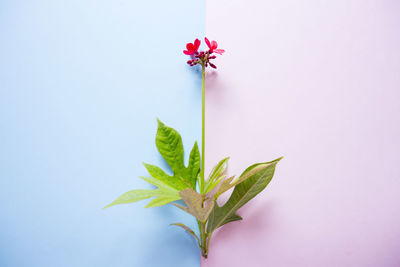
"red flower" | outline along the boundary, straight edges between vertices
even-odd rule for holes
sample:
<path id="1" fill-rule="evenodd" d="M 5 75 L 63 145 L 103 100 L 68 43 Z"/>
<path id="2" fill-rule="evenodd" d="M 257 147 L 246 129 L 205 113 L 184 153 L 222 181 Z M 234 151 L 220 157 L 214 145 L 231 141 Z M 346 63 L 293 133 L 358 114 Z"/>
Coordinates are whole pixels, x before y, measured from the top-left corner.
<path id="1" fill-rule="evenodd" d="M 205 37 L 205 41 L 210 50 L 210 53 L 214 53 L 213 52 L 217 53 L 221 55 L 226 51 L 222 49 L 217 49 L 218 45 L 216 41 L 211 41 L 211 44 L 210 42 L 207 37 L 206 39 Z"/>
<path id="2" fill-rule="evenodd" d="M 212 63 L 209 61 L 216 58 L 217 57 L 213 54 L 214 52 L 221 55 L 226 51 L 222 49 L 218 49 L 218 45 L 216 41 L 214 41 L 210 42 L 206 37 L 205 39 L 206 44 L 209 48 L 209 50 L 205 51 L 198 51 L 201 41 L 198 39 L 195 40 L 194 43 L 188 43 L 186 46 L 187 50 L 183 50 L 183 53 L 187 55 L 191 56 L 191 59 L 186 62 L 191 66 L 194 66 L 198 64 L 200 64 L 201 65 L 203 69 L 209 66 L 213 68 L 217 67 Z"/>
<path id="3" fill-rule="evenodd" d="M 192 55 L 198 52 L 198 50 L 200 45 L 200 41 L 201 40 L 197 39 L 193 42 L 195 43 L 188 43 L 186 46 L 187 50 L 184 50 L 183 53 L 187 55 Z"/>

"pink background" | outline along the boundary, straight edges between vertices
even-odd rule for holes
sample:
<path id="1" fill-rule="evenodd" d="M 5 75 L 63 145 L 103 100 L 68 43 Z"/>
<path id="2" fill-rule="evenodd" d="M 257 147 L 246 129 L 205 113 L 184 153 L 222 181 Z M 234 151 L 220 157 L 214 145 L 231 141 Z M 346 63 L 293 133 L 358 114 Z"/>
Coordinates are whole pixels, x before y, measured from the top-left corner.
<path id="1" fill-rule="evenodd" d="M 208 168 L 227 155 L 231 156 L 229 174 L 238 174 L 251 164 L 284 156 L 269 187 L 239 213 L 244 216 L 244 221 L 231 223 L 215 234 L 211 247 L 209 259 L 202 261 L 202 267 L 247 266 L 295 267 L 312 266 L 319 267 L 400 266 L 400 139 L 400 2 L 393 0 L 356 1 L 340 0 L 331 1 L 207 0 L 207 36 L 218 41 L 227 52 L 217 60 L 218 72 L 207 74 L 206 164 Z"/>

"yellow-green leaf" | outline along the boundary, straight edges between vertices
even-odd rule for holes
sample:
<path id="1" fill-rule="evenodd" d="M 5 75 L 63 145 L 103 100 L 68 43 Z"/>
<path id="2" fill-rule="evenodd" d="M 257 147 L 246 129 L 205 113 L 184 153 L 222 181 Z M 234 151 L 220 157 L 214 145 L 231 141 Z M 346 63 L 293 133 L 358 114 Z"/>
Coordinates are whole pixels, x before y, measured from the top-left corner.
<path id="1" fill-rule="evenodd" d="M 217 165 L 215 165 L 210 174 L 208 178 L 205 182 L 205 193 L 209 192 L 211 190 L 215 187 L 222 181 L 225 176 L 227 165 L 227 163 L 229 159 L 229 157 L 222 159 Z"/>
<path id="2" fill-rule="evenodd" d="M 135 202 L 157 196 L 157 194 L 156 190 L 132 190 L 125 193 L 108 205 L 103 208 L 107 208 L 119 204 L 126 204 Z"/>

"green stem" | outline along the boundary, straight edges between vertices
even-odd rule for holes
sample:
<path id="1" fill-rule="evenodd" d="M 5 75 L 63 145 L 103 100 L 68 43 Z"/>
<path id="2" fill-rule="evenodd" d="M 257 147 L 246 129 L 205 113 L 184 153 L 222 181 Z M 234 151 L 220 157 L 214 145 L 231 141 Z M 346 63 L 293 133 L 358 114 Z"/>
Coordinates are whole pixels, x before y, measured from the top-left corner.
<path id="1" fill-rule="evenodd" d="M 202 145 L 201 164 L 201 183 L 200 192 L 203 193 L 204 193 L 205 176 L 204 177 L 205 167 L 205 67 L 203 63 L 202 68 Z"/>
<path id="2" fill-rule="evenodd" d="M 203 195 L 205 192 L 205 174 L 204 176 L 205 170 L 205 66 L 203 61 L 202 68 L 202 141 L 201 164 L 201 170 L 200 177 L 201 181 L 200 186 L 200 193 Z M 200 237 L 201 243 L 200 247 L 203 258 L 207 258 L 208 254 L 208 248 L 209 242 L 208 235 L 206 231 L 206 226 L 207 222 L 201 222 L 198 220 L 199 229 L 200 233 Z"/>
<path id="3" fill-rule="evenodd" d="M 207 258 L 208 254 L 209 243 L 211 238 L 212 233 L 208 233 L 210 234 L 206 234 L 206 241 L 204 251 L 205 251 L 204 255 L 205 253 L 205 258 Z"/>
<path id="4" fill-rule="evenodd" d="M 207 258 L 208 254 L 208 250 L 209 240 L 208 235 L 206 232 L 206 223 L 207 222 L 203 223 L 199 221 L 198 220 L 200 231 L 200 247 L 202 255 L 205 258 Z"/>
<path id="5" fill-rule="evenodd" d="M 202 239 L 201 237 L 203 252 L 206 246 L 206 236 L 205 223 L 203 223 L 201 224 L 202 228 Z M 204 253 L 203 254 L 204 256 Z"/>
<path id="6" fill-rule="evenodd" d="M 208 235 L 206 232 L 206 222 L 204 223 L 198 220 L 197 221 L 199 227 L 200 237 L 200 241 L 199 246 L 201 250 L 202 256 L 206 258 L 207 258 L 208 250 L 208 243 L 209 243 L 207 239 Z"/>
<path id="7" fill-rule="evenodd" d="M 198 225 L 199 227 L 200 237 L 200 241 L 199 246 L 201 250 L 201 253 L 204 258 L 207 258 L 208 256 L 209 238 L 211 238 L 211 235 L 208 234 L 206 229 L 207 221 L 203 222 L 202 222 L 199 220 L 197 220 Z M 203 197 L 203 203 L 202 203 L 204 206 L 205 196 L 203 196 Z"/>

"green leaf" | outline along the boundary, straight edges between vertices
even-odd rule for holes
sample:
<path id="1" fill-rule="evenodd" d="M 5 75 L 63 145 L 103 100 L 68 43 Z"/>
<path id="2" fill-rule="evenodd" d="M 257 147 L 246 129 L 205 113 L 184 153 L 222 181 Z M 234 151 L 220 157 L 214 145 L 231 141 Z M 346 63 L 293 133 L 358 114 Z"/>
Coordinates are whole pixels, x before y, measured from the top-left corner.
<path id="1" fill-rule="evenodd" d="M 252 177 L 252 175 L 265 168 L 265 166 L 269 164 L 273 164 L 279 162 L 282 158 L 282 157 L 277 159 L 270 162 L 260 163 L 255 164 L 248 167 L 235 181 L 234 177 L 231 177 L 224 180 L 220 183 L 219 188 L 216 194 L 215 195 L 215 199 L 228 190 L 233 187 L 251 177 Z"/>
<path id="2" fill-rule="evenodd" d="M 174 203 L 174 205 L 190 214 L 195 217 L 200 221 L 204 223 L 205 222 L 206 222 L 209 216 L 212 211 L 214 206 L 214 202 L 213 199 L 204 199 L 203 196 L 198 193 L 192 189 L 188 188 L 178 193 L 187 206 L 185 207 L 178 204 Z"/>
<path id="3" fill-rule="evenodd" d="M 167 174 L 160 168 L 156 166 L 144 163 L 143 163 L 150 175 L 154 178 L 174 188 L 178 191 L 184 190 L 188 186 L 185 183 L 173 176 L 171 176 Z"/>
<path id="4" fill-rule="evenodd" d="M 194 237 L 197 241 L 199 245 L 200 246 L 201 246 L 200 243 L 201 243 L 200 240 L 193 230 L 187 226 L 181 223 L 174 223 L 170 225 L 172 225 L 177 226 L 182 228 L 188 233 Z"/>
<path id="5" fill-rule="evenodd" d="M 191 151 L 189 158 L 189 163 L 187 168 L 187 172 L 188 178 L 191 184 L 192 184 L 192 188 L 195 189 L 196 187 L 196 183 L 198 175 L 200 171 L 200 164 L 201 158 L 198 146 L 197 141 L 196 141 Z"/>
<path id="6" fill-rule="evenodd" d="M 153 173 L 149 173 L 155 178 L 160 179 L 173 186 L 178 190 L 182 190 L 186 188 L 196 189 L 196 181 L 200 168 L 200 155 L 197 143 L 196 141 L 190 154 L 188 168 L 184 164 L 184 153 L 182 141 L 180 134 L 172 128 L 165 125 L 158 119 L 158 128 L 156 138 L 156 146 L 160 153 L 171 168 L 173 172 L 173 176 L 169 176 L 159 168 L 155 170 L 153 165 Z"/>
<path id="7" fill-rule="evenodd" d="M 162 122 L 158 120 L 158 128 L 156 138 L 156 145 L 160 153 L 169 165 L 173 171 L 173 176 L 169 175 L 160 168 L 156 166 L 144 163 L 143 164 L 151 176 L 152 177 L 139 177 L 141 178 L 149 183 L 158 187 L 157 189 L 151 190 L 132 190 L 122 195 L 110 204 L 106 206 L 106 208 L 114 205 L 130 203 L 149 198 L 155 197 L 145 208 L 164 205 L 177 200 L 181 198 L 179 192 L 188 188 L 196 189 L 196 180 L 200 170 L 200 155 L 197 143 L 196 141 L 194 145 L 189 158 L 188 168 L 184 164 L 183 146 L 181 137 L 177 131 L 169 127 L 165 126 Z"/>
<path id="8" fill-rule="evenodd" d="M 166 126 L 159 120 L 157 120 L 158 126 L 156 137 L 156 145 L 160 153 L 175 173 L 180 173 L 184 168 L 183 147 L 182 140 L 180 135 L 177 131 L 172 128 Z"/>
<path id="9" fill-rule="evenodd" d="M 236 185 L 235 188 L 227 202 L 220 208 L 216 202 L 212 212 L 210 215 L 207 227 L 207 232 L 211 233 L 216 229 L 227 223 L 243 219 L 238 215 L 236 214 L 237 210 L 244 205 L 262 191 L 268 185 L 272 178 L 277 164 L 281 158 L 280 158 L 270 162 L 255 164 L 246 169 L 234 184 Z"/>
<path id="10" fill-rule="evenodd" d="M 213 181 L 215 180 L 226 172 L 227 165 L 229 158 L 230 157 L 225 157 L 227 158 L 222 159 L 218 164 L 214 166 L 210 174 L 208 179 L 209 181 Z"/>
<path id="11" fill-rule="evenodd" d="M 157 186 L 157 189 L 149 190 L 133 190 L 126 193 L 122 195 L 110 204 L 105 207 L 106 208 L 119 204 L 126 204 L 136 202 L 145 199 L 155 197 L 146 207 L 146 208 L 159 206 L 164 205 L 169 203 L 180 199 L 179 191 L 159 180 L 155 178 L 151 177 L 139 177 L 142 179 L 153 185 Z"/>
<path id="12" fill-rule="evenodd" d="M 144 177 L 140 176 L 138 177 L 142 179 L 147 182 L 149 182 L 148 183 L 158 187 L 158 188 L 163 189 L 166 191 L 170 191 L 176 193 L 178 196 L 179 191 L 178 191 L 174 188 L 168 185 L 162 181 L 157 179 L 153 177 Z"/>
<path id="13" fill-rule="evenodd" d="M 145 208 L 156 207 L 164 205 L 180 199 L 180 196 L 172 195 L 168 194 L 162 195 L 164 194 L 160 192 L 160 194 L 146 205 Z"/>
<path id="14" fill-rule="evenodd" d="M 227 165 L 227 163 L 229 159 L 229 157 L 222 159 L 217 165 L 215 165 L 210 174 L 208 178 L 205 182 L 205 193 L 206 193 L 213 189 L 225 176 Z"/>

